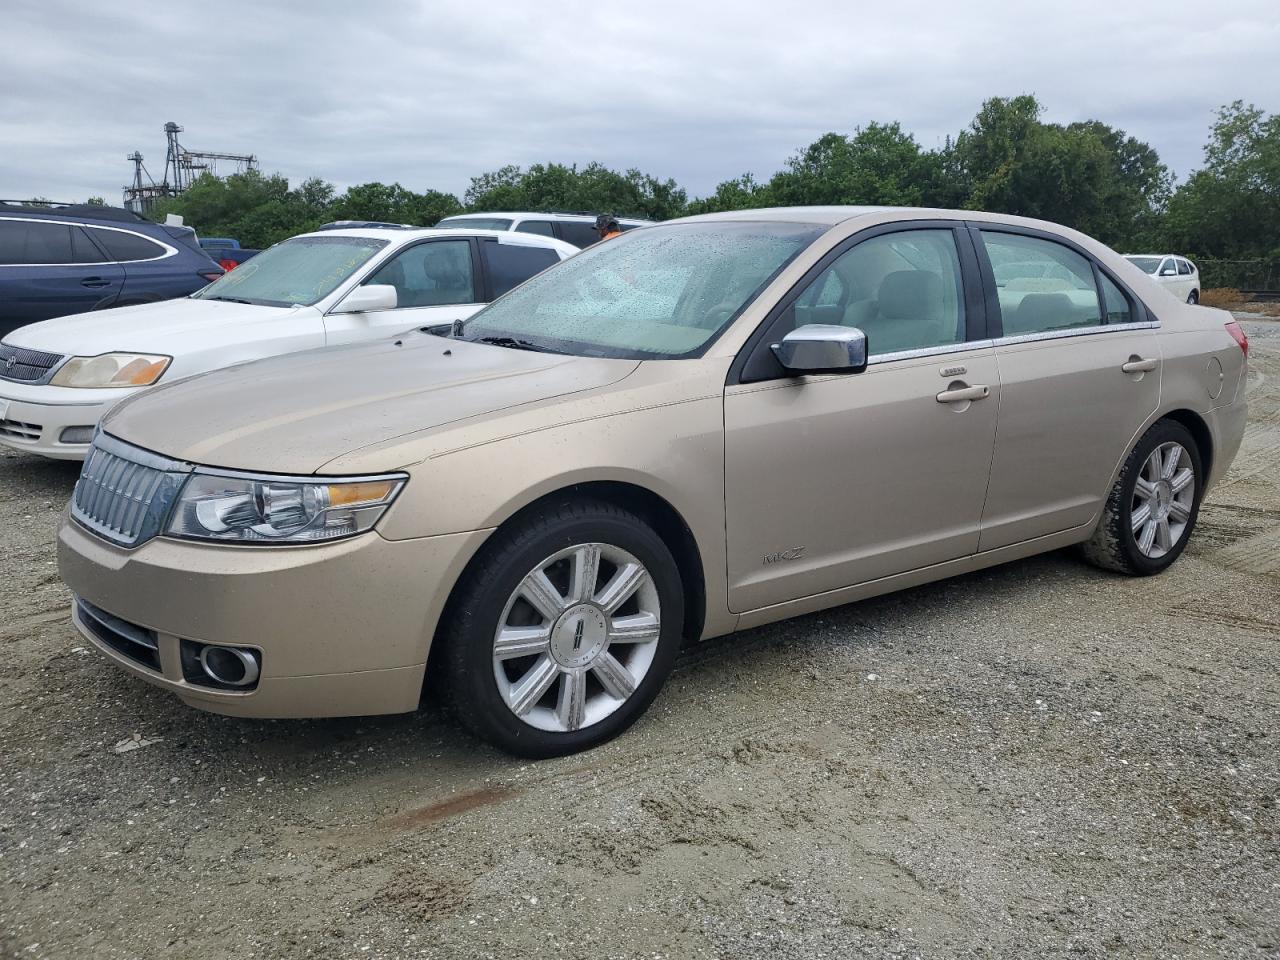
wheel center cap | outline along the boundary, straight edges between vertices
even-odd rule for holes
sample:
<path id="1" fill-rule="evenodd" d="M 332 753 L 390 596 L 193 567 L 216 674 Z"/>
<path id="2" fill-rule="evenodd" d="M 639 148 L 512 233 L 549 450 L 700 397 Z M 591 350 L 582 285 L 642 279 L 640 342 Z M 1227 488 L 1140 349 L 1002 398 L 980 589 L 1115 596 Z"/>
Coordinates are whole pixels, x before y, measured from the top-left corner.
<path id="1" fill-rule="evenodd" d="M 1162 520 L 1169 514 L 1173 500 L 1173 494 L 1171 484 L 1165 480 L 1161 480 L 1156 483 L 1153 510 L 1154 519 Z"/>
<path id="2" fill-rule="evenodd" d="M 604 650 L 608 642 L 608 621 L 602 610 L 591 604 L 584 603 L 571 607 L 562 614 L 552 629 L 550 647 L 551 656 L 560 666 L 571 669 L 586 667 Z"/>

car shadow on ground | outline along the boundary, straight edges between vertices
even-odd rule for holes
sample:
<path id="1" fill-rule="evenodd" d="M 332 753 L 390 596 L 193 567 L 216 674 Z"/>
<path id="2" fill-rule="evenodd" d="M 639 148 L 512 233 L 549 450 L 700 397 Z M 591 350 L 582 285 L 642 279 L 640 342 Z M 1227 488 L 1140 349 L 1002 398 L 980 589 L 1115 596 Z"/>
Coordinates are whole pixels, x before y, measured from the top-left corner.
<path id="1" fill-rule="evenodd" d="M 102 727 L 123 738 L 136 734 L 155 741 L 152 757 L 163 766 L 187 766 L 197 759 L 206 770 L 233 769 L 240 773 L 305 783 L 322 771 L 327 783 L 341 783 L 343 776 L 334 777 L 335 763 L 364 778 L 397 778 L 409 770 L 418 790 L 425 782 L 447 789 L 469 789 L 524 768 L 530 761 L 499 752 L 471 736 L 454 719 L 429 682 L 422 706 L 414 713 L 348 718 L 265 720 L 228 717 L 198 711 L 94 658 L 88 665 L 105 705 Z M 737 698 L 745 687 L 762 687 L 761 696 L 784 695 L 800 663 L 820 672 L 832 656 L 859 661 L 870 648 L 890 643 L 908 653 L 915 640 L 950 616 L 966 623 L 992 605 L 1012 607 L 1027 603 L 1045 581 L 1083 583 L 1117 578 L 1084 565 L 1068 552 L 1058 552 L 843 606 L 692 645 L 682 652 L 672 677 L 647 716 L 617 740 L 592 751 L 593 762 L 610 763 L 635 746 L 648 751 L 672 732 L 702 728 L 709 744 L 716 741 L 716 731 L 704 718 L 708 698 Z M 549 762 L 553 767 L 576 762 L 567 758 Z"/>

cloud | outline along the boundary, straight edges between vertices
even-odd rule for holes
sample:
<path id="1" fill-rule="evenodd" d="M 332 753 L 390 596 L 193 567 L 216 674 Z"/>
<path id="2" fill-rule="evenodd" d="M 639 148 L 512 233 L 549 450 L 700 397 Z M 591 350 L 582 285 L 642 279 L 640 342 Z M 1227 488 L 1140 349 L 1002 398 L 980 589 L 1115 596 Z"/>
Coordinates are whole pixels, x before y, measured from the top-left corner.
<path id="1" fill-rule="evenodd" d="M 124 156 L 138 148 L 157 179 L 164 164 L 163 122 L 177 120 L 189 148 L 257 154 L 263 169 L 299 180 L 317 175 L 343 186 L 374 180 L 462 193 L 472 175 L 509 163 L 600 161 L 675 179 L 697 195 L 744 171 L 767 177 L 796 150 L 830 129 L 845 132 L 872 121 L 898 120 L 929 148 L 964 128 L 986 96 L 1035 92 L 1055 122 L 1097 118 L 1151 143 L 1181 176 L 1197 166 L 1215 108 L 1238 97 L 1280 113 L 1280 24 L 1272 2 L 1242 0 L 1211 9 L 1192 2 L 1059 4 L 918 2 L 880 5 L 820 0 L 801 5 L 749 0 L 715 5 L 657 0 L 640 5 L 561 0 L 555 4 L 369 1 L 258 4 L 235 0 L 212 6 L 20 0 L 6 11 L 6 54 L 0 66 L 0 196 L 76 200 L 99 194 L 116 203 L 132 171 Z"/>

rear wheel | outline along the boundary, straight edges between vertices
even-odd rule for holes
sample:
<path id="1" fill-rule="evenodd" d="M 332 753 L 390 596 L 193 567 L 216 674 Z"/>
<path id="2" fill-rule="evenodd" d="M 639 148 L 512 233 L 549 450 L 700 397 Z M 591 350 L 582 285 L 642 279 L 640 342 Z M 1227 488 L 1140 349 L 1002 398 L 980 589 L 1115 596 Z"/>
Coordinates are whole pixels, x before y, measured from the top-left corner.
<path id="1" fill-rule="evenodd" d="M 1193 289 L 1189 294 L 1187 298 L 1187 304 L 1199 304 L 1199 292 Z"/>
<path id="2" fill-rule="evenodd" d="M 1201 460 L 1196 442 L 1186 427 L 1175 421 L 1163 420 L 1150 427 L 1131 452 L 1106 501 L 1100 522 L 1091 539 L 1082 546 L 1085 557 L 1098 566 L 1132 575 L 1151 575 L 1165 570 L 1182 554 L 1197 519 L 1203 482 Z"/>
<path id="3" fill-rule="evenodd" d="M 605 502 L 581 502 L 556 505 L 499 533 L 472 568 L 451 603 L 445 643 L 448 692 L 459 718 L 480 737 L 509 752 L 538 759 L 593 747 L 621 733 L 642 714 L 663 684 L 678 651 L 683 620 L 683 597 L 678 569 L 666 545 L 639 517 Z"/>

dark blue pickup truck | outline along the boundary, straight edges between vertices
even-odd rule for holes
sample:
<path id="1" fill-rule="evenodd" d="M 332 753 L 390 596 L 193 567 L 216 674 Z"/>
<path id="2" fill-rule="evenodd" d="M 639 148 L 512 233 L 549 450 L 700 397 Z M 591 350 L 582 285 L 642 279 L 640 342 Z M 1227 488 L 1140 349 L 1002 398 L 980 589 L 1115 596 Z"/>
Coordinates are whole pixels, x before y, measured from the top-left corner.
<path id="1" fill-rule="evenodd" d="M 194 230 L 181 224 L 154 224 L 127 210 L 93 205 L 35 205 L 0 201 L 0 338 L 17 327 L 54 317 L 186 296 L 225 273 L 201 248 Z"/>
<path id="2" fill-rule="evenodd" d="M 201 237 L 199 242 L 202 249 L 225 270 L 229 271 L 257 254 L 260 250 L 242 248 L 238 240 L 233 238 L 217 237 Z"/>

